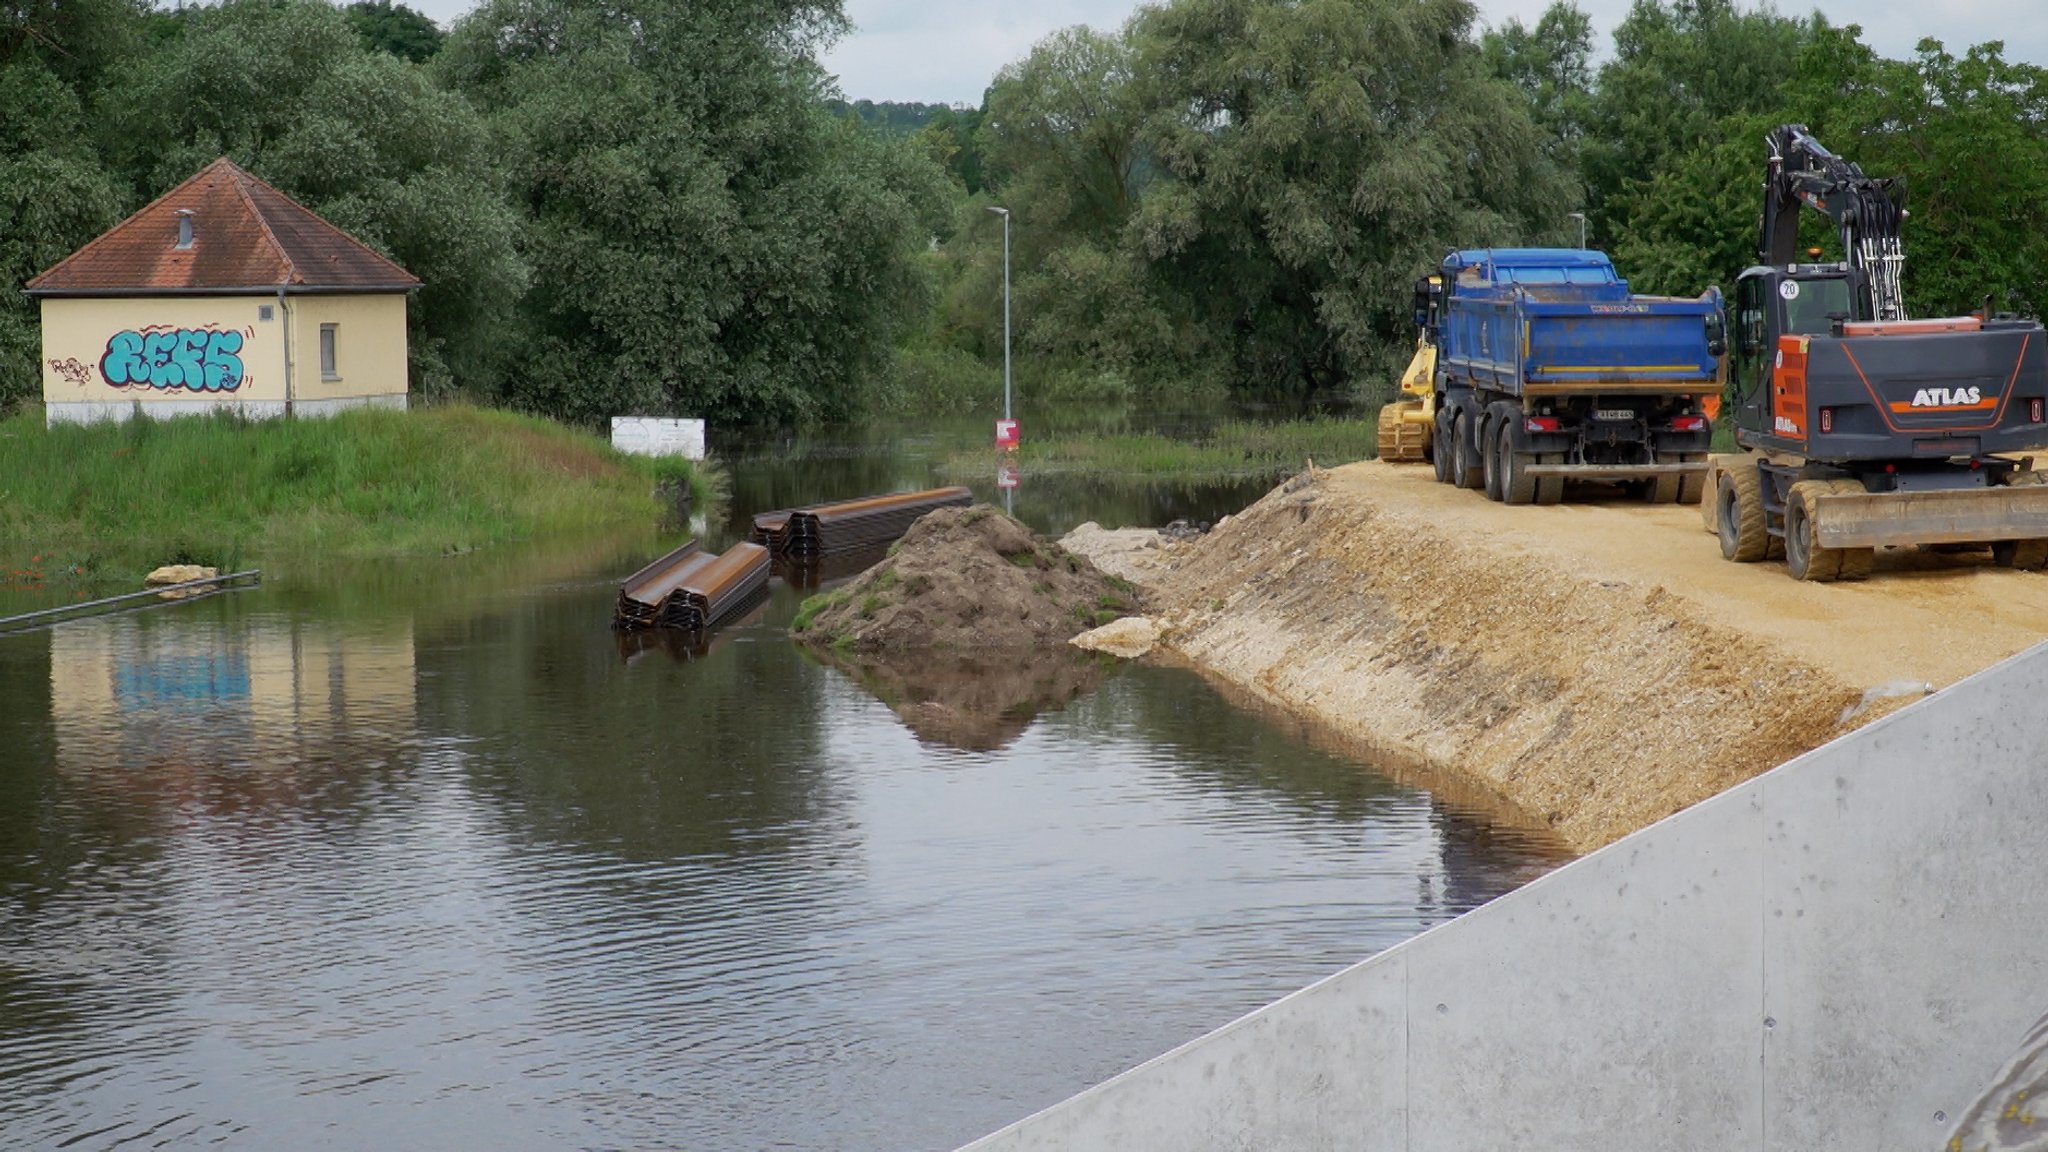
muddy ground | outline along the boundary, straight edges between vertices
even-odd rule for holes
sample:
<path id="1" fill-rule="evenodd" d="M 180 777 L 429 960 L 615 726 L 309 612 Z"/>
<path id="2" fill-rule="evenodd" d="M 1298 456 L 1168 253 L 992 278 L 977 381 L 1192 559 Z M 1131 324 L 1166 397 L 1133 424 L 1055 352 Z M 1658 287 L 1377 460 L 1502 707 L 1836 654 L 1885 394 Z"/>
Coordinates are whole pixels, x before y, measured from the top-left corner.
<path id="1" fill-rule="evenodd" d="M 1389 762 L 1466 779 L 1586 852 L 1655 821 L 2027 647 L 2048 635 L 2048 576 L 1994 568 L 1983 556 L 1881 552 L 1873 579 L 1861 584 L 1807 585 L 1790 580 L 1780 563 L 1737 565 L 1722 561 L 1695 508 L 1596 498 L 1550 507 L 1507 507 L 1433 482 L 1428 468 L 1366 462 L 1295 479 L 1199 540 L 1145 547 L 1142 537 L 1114 533 L 1066 544 L 1141 584 L 1171 648 L 1217 676 L 1351 736 Z"/>

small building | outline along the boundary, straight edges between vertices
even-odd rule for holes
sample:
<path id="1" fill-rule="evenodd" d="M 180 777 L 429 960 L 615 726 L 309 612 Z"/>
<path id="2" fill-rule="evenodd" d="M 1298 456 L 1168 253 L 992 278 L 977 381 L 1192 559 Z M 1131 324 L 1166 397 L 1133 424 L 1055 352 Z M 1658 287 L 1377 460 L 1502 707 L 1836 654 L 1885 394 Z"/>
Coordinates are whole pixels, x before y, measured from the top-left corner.
<path id="1" fill-rule="evenodd" d="M 49 424 L 125 418 L 140 408 L 157 417 L 230 409 L 253 417 L 324 414 L 355 406 L 406 407 L 408 390 L 406 294 L 421 284 L 412 274 L 223 157 L 27 283 L 25 291 L 41 303 L 43 396 Z"/>

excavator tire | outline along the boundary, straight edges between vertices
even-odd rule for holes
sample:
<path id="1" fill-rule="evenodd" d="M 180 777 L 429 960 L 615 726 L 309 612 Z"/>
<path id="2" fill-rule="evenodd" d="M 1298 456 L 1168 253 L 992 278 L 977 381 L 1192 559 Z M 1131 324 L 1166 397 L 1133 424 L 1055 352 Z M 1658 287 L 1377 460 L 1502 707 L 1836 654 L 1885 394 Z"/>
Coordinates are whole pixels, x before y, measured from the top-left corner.
<path id="1" fill-rule="evenodd" d="M 1427 426 L 1402 419 L 1407 412 L 1420 410 L 1420 403 L 1412 401 L 1394 401 L 1381 407 L 1378 420 L 1377 443 L 1379 459 L 1392 463 L 1415 463 L 1424 461 L 1429 441 Z"/>
<path id="2" fill-rule="evenodd" d="M 1526 505 L 1534 503 L 1537 495 L 1538 479 L 1526 473 L 1530 460 L 1513 449 L 1513 423 L 1504 420 L 1500 422 L 1497 440 L 1498 462 L 1495 469 L 1499 477 L 1503 502 L 1509 505 Z"/>
<path id="3" fill-rule="evenodd" d="M 1830 481 L 1800 481 L 1792 485 L 1787 495 L 1785 514 L 1785 560 L 1787 571 L 1794 579 L 1811 582 L 1830 582 L 1839 578 L 1843 551 L 1819 546 L 1815 541 L 1815 515 L 1819 498 L 1829 492 Z"/>
<path id="4" fill-rule="evenodd" d="M 1689 505 L 1698 505 L 1703 503 L 1703 497 L 1707 489 L 1708 473 L 1702 472 L 1680 476 L 1676 496 L 1677 503 Z M 1706 459 L 1706 453 L 1684 453 L 1676 455 L 1679 463 L 1703 463 Z"/>
<path id="5" fill-rule="evenodd" d="M 2040 539 L 1999 541 L 1991 546 L 1994 563 L 2023 571 L 2038 571 L 2048 566 L 2048 540 Z M 2048 483 L 2048 474 L 2028 470 L 2011 474 L 2006 479 L 2007 486 L 2041 486 Z"/>
<path id="6" fill-rule="evenodd" d="M 1556 505 L 1562 501 L 1564 490 L 1565 478 L 1561 476 L 1546 476 L 1535 479 L 1534 503 L 1540 506 Z M 1562 465 L 1567 461 L 1563 453 L 1548 453 L 1537 456 L 1539 464 Z"/>
<path id="7" fill-rule="evenodd" d="M 1477 490 L 1484 487 L 1484 468 L 1470 417 L 1462 414 L 1454 419 L 1452 427 L 1453 481 L 1458 487 Z"/>
<path id="8" fill-rule="evenodd" d="M 1761 478 L 1754 460 L 1733 461 L 1721 474 L 1717 492 L 1719 504 L 1717 533 L 1724 559 L 1744 563 L 1753 563 L 1765 559 L 1771 539 L 1767 531 L 1761 492 Z"/>
<path id="9" fill-rule="evenodd" d="M 1430 454 L 1434 477 L 1439 484 L 1450 484 L 1453 480 L 1453 470 L 1454 454 L 1451 446 L 1453 442 L 1449 431 L 1450 423 L 1445 414 L 1440 411 L 1435 420 L 1434 450 Z"/>
<path id="10" fill-rule="evenodd" d="M 1868 578 L 1874 564 L 1875 548 L 1857 548 L 1836 550 L 1840 556 L 1839 569 L 1837 579 L 1844 581 L 1860 581 Z M 1834 493 L 1850 495 L 1862 495 L 1867 491 L 1861 482 L 1853 479 L 1838 479 L 1826 482 L 1827 490 Z M 2044 551 L 2044 559 L 2048 559 L 2048 551 Z M 2044 548 L 2048 548 L 2048 542 L 2044 542 Z"/>

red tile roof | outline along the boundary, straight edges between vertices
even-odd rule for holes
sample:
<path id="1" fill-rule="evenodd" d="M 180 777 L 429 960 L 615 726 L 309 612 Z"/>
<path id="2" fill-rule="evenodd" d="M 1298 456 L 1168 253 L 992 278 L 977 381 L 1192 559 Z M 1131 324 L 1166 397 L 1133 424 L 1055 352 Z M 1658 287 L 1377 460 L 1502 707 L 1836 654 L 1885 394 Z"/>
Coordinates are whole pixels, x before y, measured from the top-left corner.
<path id="1" fill-rule="evenodd" d="M 229 292 L 250 290 L 396 292 L 419 286 L 418 278 L 223 157 L 30 281 L 25 291 L 38 296 Z M 180 213 L 191 212 L 193 242 L 189 248 L 178 248 Z"/>

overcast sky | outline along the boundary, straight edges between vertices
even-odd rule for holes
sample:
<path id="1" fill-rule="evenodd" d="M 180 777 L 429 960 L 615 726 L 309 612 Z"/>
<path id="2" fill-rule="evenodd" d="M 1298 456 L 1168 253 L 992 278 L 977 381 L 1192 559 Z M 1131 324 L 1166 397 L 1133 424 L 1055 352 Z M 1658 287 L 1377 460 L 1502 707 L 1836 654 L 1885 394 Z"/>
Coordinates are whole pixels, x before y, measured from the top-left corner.
<path id="1" fill-rule="evenodd" d="M 823 60 L 848 98 L 978 104 L 991 78 L 1003 65 L 1024 56 L 1036 41 L 1059 28 L 1082 23 L 1105 29 L 1118 27 L 1139 5 L 1132 0 L 1044 0 L 1030 5 L 1004 0 L 845 0 L 847 13 L 857 28 Z M 2008 58 L 2048 66 L 2048 3 L 2043 0 L 1825 0 L 1804 4 L 1782 0 L 1779 10 L 1802 13 L 1817 7 L 1835 24 L 1861 24 L 1865 41 L 1887 56 L 1906 58 L 1924 35 L 1942 39 L 1953 51 L 1994 38 L 2005 41 Z M 1610 31 L 1629 8 L 1629 0 L 1578 0 L 1593 19 L 1599 56 L 1610 51 Z M 1477 0 L 1484 20 L 1492 24 L 1513 17 L 1533 25 L 1549 0 Z M 429 14 L 444 20 L 455 12 L 428 8 Z M 467 7 L 452 0 L 437 0 L 452 9 Z"/>

